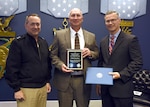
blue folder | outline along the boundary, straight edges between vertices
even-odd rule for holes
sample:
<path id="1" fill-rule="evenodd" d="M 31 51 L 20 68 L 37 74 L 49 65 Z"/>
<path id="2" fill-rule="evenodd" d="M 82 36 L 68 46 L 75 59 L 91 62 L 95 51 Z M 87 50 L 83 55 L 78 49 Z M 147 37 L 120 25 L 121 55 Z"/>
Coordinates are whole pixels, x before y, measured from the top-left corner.
<path id="1" fill-rule="evenodd" d="M 113 68 L 109 68 L 99 67 L 88 67 L 87 70 L 86 74 L 86 78 L 85 83 L 88 84 L 96 84 L 109 85 L 113 85 L 113 79 L 112 75 L 109 74 L 109 72 L 113 72 Z"/>

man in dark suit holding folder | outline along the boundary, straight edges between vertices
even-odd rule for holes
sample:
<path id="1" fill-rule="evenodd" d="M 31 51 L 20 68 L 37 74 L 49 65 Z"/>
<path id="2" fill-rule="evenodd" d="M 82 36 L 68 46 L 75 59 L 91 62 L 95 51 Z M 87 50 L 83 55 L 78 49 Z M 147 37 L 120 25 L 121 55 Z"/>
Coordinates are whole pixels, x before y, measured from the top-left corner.
<path id="1" fill-rule="evenodd" d="M 108 67 L 113 68 L 113 72 L 109 74 L 113 76 L 114 84 L 110 86 L 106 85 L 97 85 L 97 91 L 100 95 L 101 93 L 102 101 L 102 106 L 105 107 L 133 107 L 133 89 L 132 76 L 138 71 L 142 68 L 142 57 L 141 53 L 140 48 L 137 37 L 133 35 L 125 34 L 125 33 L 121 31 L 120 26 L 121 19 L 119 17 L 118 13 L 114 11 L 110 11 L 106 13 L 104 18 L 105 20 L 105 24 L 109 32 L 109 35 L 103 38 L 100 43 L 100 55 L 98 63 L 98 66 L 103 67 Z M 101 87 L 101 91 L 100 89 Z"/>

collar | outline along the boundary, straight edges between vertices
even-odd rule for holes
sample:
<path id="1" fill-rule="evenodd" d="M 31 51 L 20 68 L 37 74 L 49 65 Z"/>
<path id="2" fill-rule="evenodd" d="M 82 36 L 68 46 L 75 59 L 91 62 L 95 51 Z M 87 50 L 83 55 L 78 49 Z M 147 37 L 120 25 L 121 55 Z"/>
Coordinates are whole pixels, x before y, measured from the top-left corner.
<path id="1" fill-rule="evenodd" d="M 78 37 L 79 36 L 83 35 L 83 31 L 81 27 L 78 32 L 75 32 L 70 26 L 70 29 L 71 35 L 76 35 L 74 34 L 78 33 Z"/>
<path id="2" fill-rule="evenodd" d="M 121 30 L 120 28 L 116 34 L 114 34 L 115 38 L 119 38 L 118 37 L 121 31 Z M 109 37 L 113 36 L 111 35 L 111 33 Z"/>

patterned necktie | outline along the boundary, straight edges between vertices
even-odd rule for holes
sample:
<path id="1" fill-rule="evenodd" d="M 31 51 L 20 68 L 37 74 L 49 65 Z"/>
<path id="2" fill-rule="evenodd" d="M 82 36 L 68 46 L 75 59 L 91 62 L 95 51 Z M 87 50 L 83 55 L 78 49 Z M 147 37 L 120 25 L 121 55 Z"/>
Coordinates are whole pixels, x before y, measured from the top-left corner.
<path id="1" fill-rule="evenodd" d="M 109 54 L 111 55 L 113 48 L 114 44 L 114 40 L 115 36 L 113 34 L 110 38 L 109 49 Z"/>
<path id="2" fill-rule="evenodd" d="M 75 35 L 75 49 L 80 49 L 80 46 L 78 34 L 77 32 Z"/>

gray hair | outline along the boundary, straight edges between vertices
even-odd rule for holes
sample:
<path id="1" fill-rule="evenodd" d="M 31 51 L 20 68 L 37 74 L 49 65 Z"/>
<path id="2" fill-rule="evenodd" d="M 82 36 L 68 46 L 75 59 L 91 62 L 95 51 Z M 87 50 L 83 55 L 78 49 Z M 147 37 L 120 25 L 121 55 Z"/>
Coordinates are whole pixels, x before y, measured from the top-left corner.
<path id="1" fill-rule="evenodd" d="M 40 16 L 38 14 L 34 13 L 27 15 L 25 21 L 26 25 L 28 22 L 28 18 L 31 16 L 36 16 L 40 18 Z"/>

